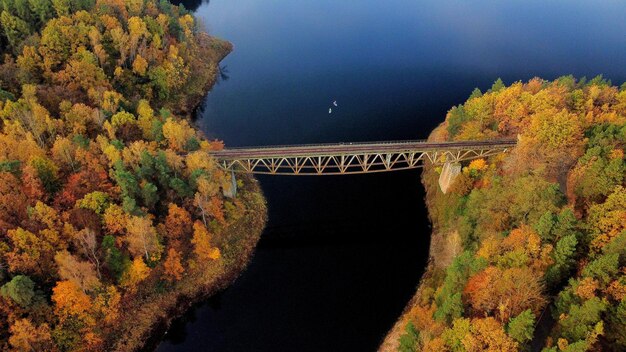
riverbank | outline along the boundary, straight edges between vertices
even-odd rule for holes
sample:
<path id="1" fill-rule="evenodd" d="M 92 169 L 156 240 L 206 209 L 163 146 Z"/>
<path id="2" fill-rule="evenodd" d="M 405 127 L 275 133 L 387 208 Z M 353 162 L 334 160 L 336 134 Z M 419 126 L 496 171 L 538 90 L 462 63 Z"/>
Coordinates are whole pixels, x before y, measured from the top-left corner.
<path id="1" fill-rule="evenodd" d="M 168 289 L 168 293 L 158 292 L 141 297 L 141 292 L 136 296 L 142 298 L 133 302 L 133 307 L 125 307 L 127 311 L 134 312 L 120 321 L 119 329 L 111 335 L 121 337 L 112 347 L 112 351 L 127 351 L 154 350 L 162 340 L 173 320 L 181 316 L 194 305 L 208 298 L 217 292 L 226 288 L 239 277 L 251 259 L 267 220 L 267 207 L 258 182 L 250 175 L 238 176 L 239 185 L 236 198 L 241 202 L 238 207 L 246 211 L 216 234 L 215 245 L 221 249 L 221 260 L 216 262 L 197 263 L 191 266 L 183 278 Z M 188 115 L 197 109 L 204 98 L 217 82 L 219 73 L 219 63 L 234 49 L 230 42 L 201 33 L 200 43 L 208 57 L 204 58 L 214 74 L 210 80 L 205 83 L 205 95 L 189 95 L 185 104 L 179 107 L 176 114 Z M 196 133 L 203 134 L 195 125 Z"/>
<path id="2" fill-rule="evenodd" d="M 112 350 L 121 351 L 153 350 L 158 346 L 173 320 L 182 315 L 195 304 L 228 287 L 233 281 L 237 279 L 250 260 L 266 223 L 267 213 L 266 205 L 257 181 L 250 176 L 244 176 L 244 187 L 239 189 L 237 197 L 242 200 L 245 208 L 249 210 L 237 220 L 225 228 L 219 236 L 218 246 L 223 249 L 223 262 L 200 264 L 193 269 L 189 270 L 188 274 L 172 288 L 168 294 L 159 295 L 158 300 L 152 300 L 153 297 L 145 297 L 142 301 L 137 303 L 137 309 L 124 322 L 115 335 L 123 337 L 114 346 Z"/>
<path id="3" fill-rule="evenodd" d="M 182 116 L 193 114 L 202 103 L 204 99 L 218 81 L 220 73 L 220 63 L 225 58 L 233 51 L 233 44 L 228 41 L 201 32 L 197 34 L 198 38 L 198 44 L 203 55 L 194 59 L 200 61 L 193 63 L 199 65 L 207 65 L 210 73 L 209 79 L 203 82 L 201 81 L 197 82 L 199 94 L 188 94 L 181 96 L 181 102 L 176 113 Z"/>
<path id="4" fill-rule="evenodd" d="M 445 233 L 440 230 L 441 226 L 432 215 L 431 209 L 434 209 L 434 204 L 436 192 L 440 192 L 438 185 L 438 175 L 433 167 L 425 167 L 422 171 L 421 178 L 421 182 L 426 192 L 424 200 L 427 207 L 432 228 L 429 252 L 428 264 L 417 287 L 415 294 L 407 304 L 399 318 L 388 332 L 378 350 L 381 352 L 394 352 L 399 351 L 401 335 L 405 334 L 407 325 L 415 314 L 415 308 L 419 306 L 422 301 L 424 290 L 431 286 L 430 281 L 434 278 L 436 271 L 444 270 L 451 263 L 453 259 L 461 250 L 458 233 Z M 432 131 L 428 138 L 429 142 L 438 142 L 445 141 L 445 126 L 442 124 Z"/>
<path id="5" fill-rule="evenodd" d="M 498 350 L 513 351 L 544 347 L 550 350 L 612 350 L 626 346 L 623 335 L 625 316 L 622 310 L 626 305 L 625 267 L 626 167 L 624 160 L 626 140 L 625 86 L 618 88 L 600 76 L 590 80 L 564 76 L 552 82 L 535 78 L 526 83 L 516 82 L 507 88 L 500 79 L 485 94 L 476 89 L 466 102 L 449 110 L 444 123 L 431 135 L 431 139 L 448 140 L 469 140 L 517 137 L 518 144 L 507 153 L 466 163 L 446 194 L 439 191 L 437 185 L 437 168 L 425 168 L 422 180 L 427 193 L 426 202 L 434 230 L 430 265 L 415 296 L 380 348 L 384 351 Z M 550 314 L 554 320 L 541 320 L 544 314 Z"/>
<path id="6" fill-rule="evenodd" d="M 256 180 L 243 175 L 238 181 L 239 194 L 233 198 L 231 177 L 209 153 L 224 147 L 221 141 L 209 141 L 193 123 L 190 115 L 218 80 L 220 61 L 232 51 L 232 44 L 202 33 L 191 13 L 166 1 L 147 0 L 129 7 L 122 3 L 104 6 L 88 2 L 39 18 L 28 5 L 16 8 L 9 2 L 2 14 L 30 29 L 6 45 L 2 36 L 0 74 L 0 178 L 5 186 L 0 193 L 0 298 L 0 350 L 91 351 L 132 351 L 154 347 L 172 321 L 192 304 L 226 286 L 234 280 L 249 261 L 267 219 L 265 202 Z"/>

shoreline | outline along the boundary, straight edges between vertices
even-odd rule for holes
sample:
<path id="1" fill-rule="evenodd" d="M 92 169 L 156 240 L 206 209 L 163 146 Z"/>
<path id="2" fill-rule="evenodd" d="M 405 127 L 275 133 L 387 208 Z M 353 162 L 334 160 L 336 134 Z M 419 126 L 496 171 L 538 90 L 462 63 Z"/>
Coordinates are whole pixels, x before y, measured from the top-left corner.
<path id="1" fill-rule="evenodd" d="M 400 338 L 405 332 L 405 327 L 414 306 L 416 306 L 422 297 L 422 292 L 428 281 L 434 274 L 434 270 L 438 267 L 445 267 L 449 264 L 450 258 L 446 258 L 445 254 L 457 249 L 450 243 L 446 243 L 448 236 L 440 232 L 436 223 L 433 219 L 429 195 L 438 191 L 436 181 L 434 191 L 428 178 L 435 170 L 424 168 L 421 175 L 420 180 L 425 190 L 424 200 L 428 213 L 428 217 L 431 224 L 431 228 L 428 261 L 423 273 L 416 288 L 416 292 L 407 303 L 396 321 L 386 334 L 381 343 L 378 349 L 379 352 L 394 352 L 398 351 Z M 427 139 L 429 141 L 437 141 L 444 139 L 439 137 L 445 123 L 444 121 L 432 131 Z"/>
<path id="2" fill-rule="evenodd" d="M 246 212 L 242 217 L 226 228 L 220 237 L 227 240 L 233 238 L 239 242 L 233 251 L 225 255 L 224 262 L 216 267 L 202 267 L 194 272 L 187 275 L 179 285 L 202 278 L 202 274 L 209 271 L 218 270 L 219 274 L 212 280 L 194 285 L 195 290 L 187 291 L 182 288 L 174 288 L 170 294 L 163 297 L 157 302 L 152 301 L 147 304 L 139 304 L 139 310 L 132 315 L 137 321 L 142 316 L 152 321 L 144 325 L 139 323 L 132 326 L 133 330 L 129 336 L 130 331 L 118 331 L 119 336 L 125 336 L 112 344 L 112 351 L 154 351 L 163 340 L 173 321 L 185 315 L 194 305 L 198 304 L 230 286 L 243 272 L 251 260 L 267 220 L 267 208 L 264 197 L 257 180 L 247 174 L 243 178 L 245 185 L 236 198 L 243 199 Z M 177 112 L 185 115 L 192 123 L 195 119 L 194 115 L 207 95 L 214 87 L 218 80 L 219 70 L 219 63 L 232 52 L 233 46 L 230 42 L 211 36 L 207 36 L 206 44 L 214 48 L 217 55 L 208 59 L 216 65 L 217 69 L 213 79 L 207 82 L 205 94 L 200 97 L 191 98 L 183 109 Z M 193 122 L 194 129 L 204 134 Z M 143 343 L 134 343 L 134 341 L 143 341 Z"/>
<path id="3" fill-rule="evenodd" d="M 233 225 L 241 225 L 249 236 L 246 240 L 248 245 L 244 247 L 243 252 L 239 254 L 232 266 L 220 277 L 213 282 L 206 283 L 206 285 L 198 286 L 198 291 L 190 297 L 184 294 L 178 296 L 176 302 L 171 306 L 166 309 L 166 316 L 158 319 L 147 333 L 149 337 L 144 345 L 135 349 L 143 351 L 154 351 L 163 340 L 173 321 L 183 316 L 195 305 L 204 301 L 233 284 L 241 275 L 250 262 L 253 256 L 267 219 L 267 207 L 262 208 L 255 214 L 261 218 L 246 215 L 242 218 L 243 222 Z M 264 201 L 264 199 L 257 181 L 249 176 L 253 188 L 250 192 L 259 193 Z"/>

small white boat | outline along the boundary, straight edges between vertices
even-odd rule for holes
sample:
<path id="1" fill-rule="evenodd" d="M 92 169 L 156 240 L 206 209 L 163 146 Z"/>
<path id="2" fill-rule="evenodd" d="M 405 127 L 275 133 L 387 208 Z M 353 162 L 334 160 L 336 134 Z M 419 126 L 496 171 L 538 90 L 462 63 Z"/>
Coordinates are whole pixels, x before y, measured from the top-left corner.
<path id="1" fill-rule="evenodd" d="M 332 112 L 332 108 L 329 108 L 329 114 L 333 113 Z"/>
<path id="2" fill-rule="evenodd" d="M 336 101 L 337 100 L 333 101 L 333 104 L 336 108 L 338 106 Z"/>

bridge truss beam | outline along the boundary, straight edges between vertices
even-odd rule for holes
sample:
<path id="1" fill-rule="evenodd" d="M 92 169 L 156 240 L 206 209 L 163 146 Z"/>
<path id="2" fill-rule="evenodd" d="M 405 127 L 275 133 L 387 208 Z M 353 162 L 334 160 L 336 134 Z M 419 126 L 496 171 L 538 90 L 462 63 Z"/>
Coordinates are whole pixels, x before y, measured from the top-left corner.
<path id="1" fill-rule="evenodd" d="M 452 163 L 486 157 L 508 151 L 511 146 L 507 145 L 501 145 L 479 148 L 431 150 L 414 150 L 371 152 L 312 155 L 269 156 L 236 158 L 220 160 L 221 166 L 228 171 L 276 175 L 328 175 L 359 174 L 412 169 L 423 166 L 425 162 L 438 165 L 446 163 Z"/>

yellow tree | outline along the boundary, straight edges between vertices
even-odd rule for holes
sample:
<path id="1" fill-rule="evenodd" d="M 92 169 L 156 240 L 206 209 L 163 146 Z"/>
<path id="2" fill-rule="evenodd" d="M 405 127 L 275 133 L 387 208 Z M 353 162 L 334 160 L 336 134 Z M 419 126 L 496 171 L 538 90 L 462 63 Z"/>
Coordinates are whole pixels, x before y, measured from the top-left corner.
<path id="1" fill-rule="evenodd" d="M 135 291 L 139 283 L 146 279 L 150 275 L 150 270 L 143 260 L 141 256 L 139 256 L 134 259 L 132 263 L 123 274 L 121 282 L 122 286 L 126 287 L 129 291 Z"/>
<path id="2" fill-rule="evenodd" d="M 115 234 L 121 234 L 125 233 L 129 219 L 128 215 L 124 211 L 121 207 L 115 204 L 111 204 L 104 212 L 103 221 L 106 228 L 110 233 Z"/>
<path id="3" fill-rule="evenodd" d="M 209 224 L 208 223 L 208 217 L 214 214 L 218 210 L 222 209 L 213 200 L 217 195 L 219 191 L 219 186 L 215 183 L 210 181 L 204 177 L 200 177 L 197 181 L 197 191 L 194 197 L 194 203 L 199 209 L 201 213 L 202 219 L 205 225 Z"/>
<path id="4" fill-rule="evenodd" d="M 48 351 L 53 350 L 54 345 L 49 327 L 45 323 L 39 326 L 34 325 L 29 319 L 20 319 L 12 323 L 9 329 L 11 336 L 8 343 L 12 346 L 14 350 L 27 352 L 28 351 Z"/>
<path id="5" fill-rule="evenodd" d="M 120 311 L 121 295 L 115 286 L 111 285 L 106 288 L 106 290 L 102 290 L 94 300 L 94 309 L 98 312 L 104 323 L 110 325 L 116 322 L 120 315 Z"/>
<path id="6" fill-rule="evenodd" d="M 31 219 L 39 222 L 49 229 L 61 229 L 61 223 L 57 211 L 53 208 L 40 201 L 37 201 L 34 207 L 30 208 L 30 215 Z M 57 243 L 56 239 L 50 239 L 53 244 Z"/>
<path id="7" fill-rule="evenodd" d="M 53 161 L 64 169 L 66 170 L 70 170 L 75 173 L 77 170 L 78 165 L 76 161 L 76 150 L 77 148 L 75 144 L 67 138 L 63 137 L 57 137 L 51 150 L 52 154 Z"/>
<path id="8" fill-rule="evenodd" d="M 148 62 L 140 55 L 136 55 L 136 56 L 132 64 L 133 72 L 140 76 L 144 76 L 146 73 L 148 66 Z"/>
<path id="9" fill-rule="evenodd" d="M 143 99 L 138 102 L 136 111 L 138 115 L 138 126 L 142 129 L 144 137 L 145 138 L 152 140 L 154 139 L 153 127 L 154 117 L 154 111 L 147 100 Z"/>
<path id="10" fill-rule="evenodd" d="M 31 232 L 20 228 L 7 231 L 7 236 L 11 241 L 13 248 L 10 252 L 6 253 L 5 258 L 11 272 L 17 272 L 31 273 L 39 275 L 44 275 L 49 271 L 54 253 L 54 248 L 49 242 L 45 240 L 45 236 L 38 236 Z"/>
<path id="11" fill-rule="evenodd" d="M 139 44 L 143 41 L 145 46 L 146 37 L 150 34 L 147 29 L 146 23 L 139 17 L 133 16 L 128 20 L 129 40 L 129 44 L 130 60 L 134 62 Z"/>
<path id="12" fill-rule="evenodd" d="M 195 132 L 189 125 L 185 120 L 180 121 L 170 118 L 169 117 L 163 126 L 163 135 L 167 140 L 171 148 L 177 151 L 184 151 L 186 145 L 190 138 L 195 137 Z"/>
<path id="13" fill-rule="evenodd" d="M 599 251 L 621 233 L 626 229 L 626 188 L 617 185 L 614 192 L 609 195 L 604 203 L 598 204 L 593 204 L 589 209 L 589 225 L 593 238 L 591 244 L 592 249 Z"/>
<path id="14" fill-rule="evenodd" d="M 462 342 L 463 346 L 467 352 L 509 352 L 518 351 L 518 344 L 506 334 L 501 324 L 497 322 L 494 318 L 488 317 L 483 319 L 473 319 L 470 325 L 470 334 L 464 338 Z"/>
<path id="15" fill-rule="evenodd" d="M 197 221 L 194 224 L 194 234 L 192 239 L 192 243 L 194 246 L 194 252 L 200 261 L 212 260 L 216 260 L 220 258 L 221 254 L 219 249 L 215 247 L 211 246 L 210 239 L 211 241 L 211 236 L 205 226 L 201 222 Z"/>

